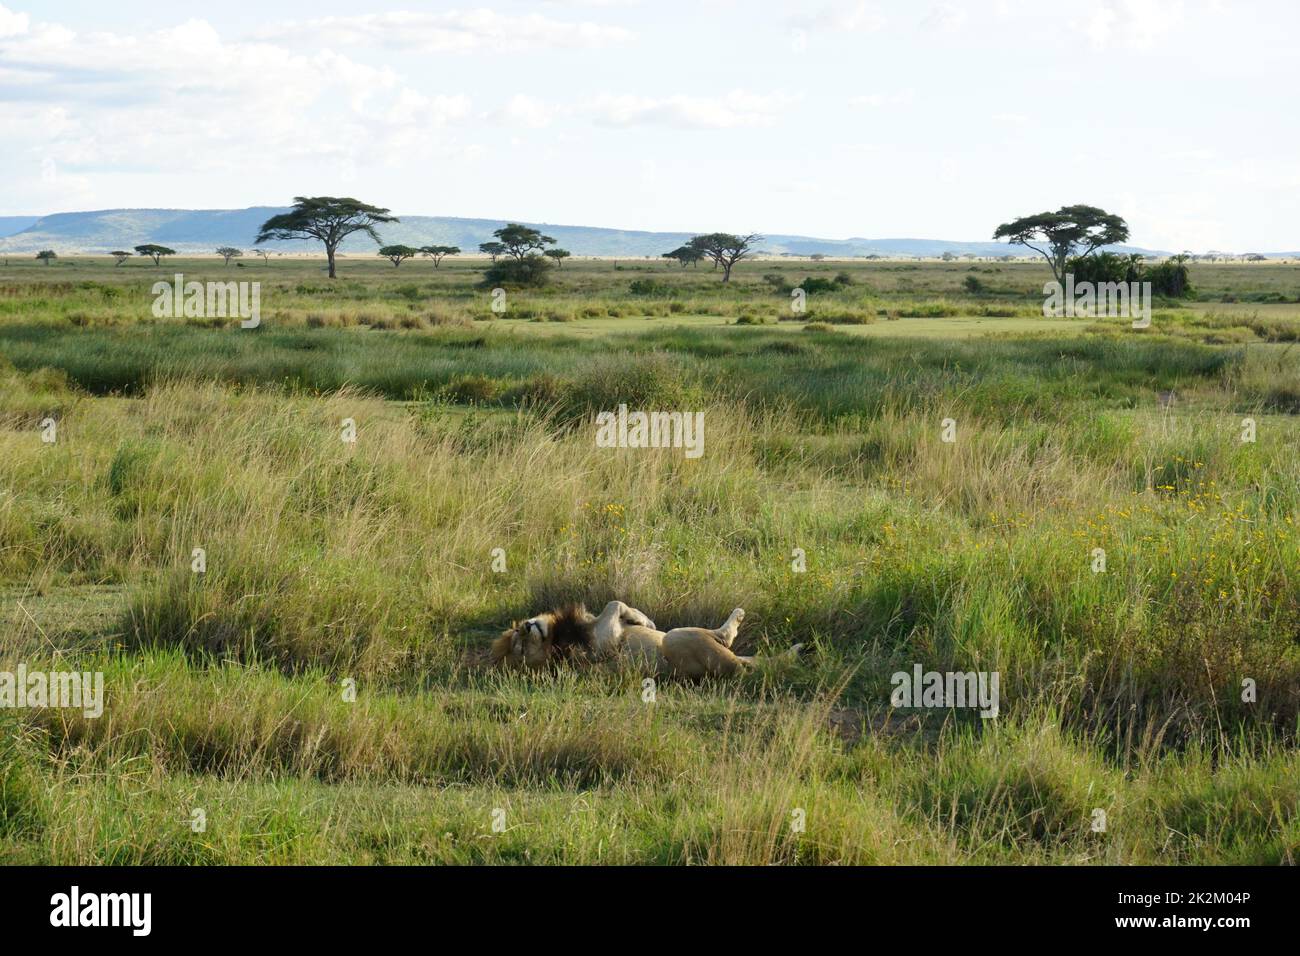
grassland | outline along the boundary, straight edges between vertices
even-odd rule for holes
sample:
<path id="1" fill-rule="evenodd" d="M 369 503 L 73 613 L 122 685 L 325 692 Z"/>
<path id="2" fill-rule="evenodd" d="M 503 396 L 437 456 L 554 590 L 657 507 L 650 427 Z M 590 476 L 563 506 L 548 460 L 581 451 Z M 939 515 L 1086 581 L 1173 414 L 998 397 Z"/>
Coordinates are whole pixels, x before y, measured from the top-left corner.
<path id="1" fill-rule="evenodd" d="M 74 863 L 722 862 L 727 863 L 1293 863 L 1300 854 L 1300 422 L 1300 266 L 1274 264 L 1193 267 L 1194 300 L 1157 303 L 1153 325 L 1041 318 L 1043 268 L 1023 263 L 750 262 L 724 287 L 712 272 L 646 262 L 568 262 L 546 291 L 508 294 L 506 313 L 493 313 L 474 261 L 388 263 L 348 258 L 331 285 L 315 260 L 285 258 L 224 268 L 219 261 L 21 263 L 0 266 L 0 668 L 100 670 L 108 685 L 101 719 L 66 710 L 0 710 L 0 861 Z M 512 619 L 567 598 L 599 605 L 617 595 L 667 625 L 721 621 L 736 604 L 749 612 L 740 642 L 759 654 L 807 641 L 816 653 L 729 684 L 662 681 L 647 705 L 638 675 L 611 671 L 509 676 L 483 667 L 484 644 Z M 705 452 L 595 448 L 589 416 L 618 405 L 705 411 Z M 262 327 L 246 331 L 233 319 L 152 317 L 150 285 L 173 275 L 262 282 Z M 890 708 L 890 674 L 912 669 L 999 671 L 1001 715 Z M 779 284 L 848 275 L 796 317 Z M 58 442 L 41 443 L 40 421 L 57 419 Z M 344 418 L 357 423 L 355 446 L 338 440 Z M 190 571 L 195 546 L 207 552 L 206 574 Z M 1256 420 L 1256 442 L 1239 440 L 1246 417 Z M 492 549 L 505 549 L 507 571 L 492 571 Z"/>

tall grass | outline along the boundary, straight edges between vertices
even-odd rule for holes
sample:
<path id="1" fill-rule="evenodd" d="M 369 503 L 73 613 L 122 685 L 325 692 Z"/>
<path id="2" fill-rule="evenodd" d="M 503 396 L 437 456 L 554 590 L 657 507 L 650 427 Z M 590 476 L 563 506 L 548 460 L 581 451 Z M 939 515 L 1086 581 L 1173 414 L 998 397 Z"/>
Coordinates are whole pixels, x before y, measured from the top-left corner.
<path id="1" fill-rule="evenodd" d="M 102 719 L 54 709 L 7 716 L 0 728 L 0 860 L 68 863 L 409 862 L 1039 863 L 1294 862 L 1300 842 L 1297 802 L 1300 463 L 1288 395 L 1298 368 L 1286 345 L 1219 346 L 1155 335 L 905 341 L 771 327 L 671 328 L 597 337 L 495 321 L 459 326 L 458 277 L 435 303 L 403 267 L 403 284 L 303 285 L 304 311 L 329 298 L 342 310 L 444 315 L 408 329 L 308 321 L 252 332 L 169 323 L 66 322 L 59 303 L 119 300 L 73 282 L 0 298 L 24 306 L 0 322 L 0 663 L 104 670 L 109 686 Z M 483 670 L 483 647 L 509 621 L 555 602 L 617 598 L 648 610 L 661 625 L 717 623 L 737 604 L 748 610 L 741 647 L 764 655 L 802 640 L 815 651 L 804 663 L 767 666 L 736 684 L 661 682 L 654 705 L 642 701 L 639 675 L 615 671 L 507 676 Z M 890 675 L 916 663 L 933 670 L 999 670 L 1003 697 L 996 722 L 958 711 L 893 712 Z M 705 453 L 596 448 L 590 415 L 618 405 L 705 412 Z M 598 297 L 615 274 L 574 272 L 574 303 Z M 55 417 L 59 441 L 42 444 L 39 423 Z M 208 812 L 205 834 L 187 825 L 195 806 Z M 1257 441 L 1239 440 L 1245 416 L 1257 419 Z M 756 284 L 719 309 L 768 294 Z M 356 444 L 340 440 L 344 418 L 356 422 Z M 1108 814 L 1105 835 L 1090 828 L 1096 808 Z M 206 552 L 206 573 L 192 571 L 194 548 Z M 942 440 L 943 419 L 956 421 L 957 441 Z M 491 829 L 492 810 L 505 810 L 506 832 Z"/>

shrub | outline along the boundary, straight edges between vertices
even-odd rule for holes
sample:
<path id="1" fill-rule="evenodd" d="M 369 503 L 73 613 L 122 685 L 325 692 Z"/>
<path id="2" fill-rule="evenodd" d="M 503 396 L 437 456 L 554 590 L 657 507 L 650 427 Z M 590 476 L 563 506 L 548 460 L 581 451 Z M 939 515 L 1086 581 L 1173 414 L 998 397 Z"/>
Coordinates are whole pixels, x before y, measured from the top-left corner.
<path id="1" fill-rule="evenodd" d="M 1192 293 L 1187 268 L 1182 261 L 1172 260 L 1150 267 L 1144 265 L 1140 256 L 1122 256 L 1107 252 L 1070 259 L 1067 265 L 1067 271 L 1073 274 L 1076 283 L 1082 282 L 1103 283 L 1148 281 L 1152 283 L 1152 293 L 1171 298 L 1184 298 Z"/>
<path id="2" fill-rule="evenodd" d="M 1152 283 L 1152 293 L 1171 298 L 1182 298 L 1191 295 L 1192 291 L 1186 266 L 1180 262 L 1168 261 L 1146 270 L 1144 278 Z"/>
<path id="3" fill-rule="evenodd" d="M 655 279 L 636 279 L 629 284 L 629 294 L 643 296 L 658 296 L 665 297 L 674 295 L 677 291 L 675 287 Z"/>
<path id="4" fill-rule="evenodd" d="M 1142 271 L 1140 259 L 1135 257 L 1126 257 L 1107 252 L 1103 252 L 1094 255 L 1069 259 L 1066 272 L 1074 275 L 1074 282 L 1108 283 L 1117 282 L 1132 282 L 1140 280 Z"/>
<path id="5" fill-rule="evenodd" d="M 483 287 L 538 287 L 546 285 L 550 272 L 556 267 L 551 261 L 537 254 L 530 254 L 520 259 L 504 258 L 491 265 L 484 273 Z"/>

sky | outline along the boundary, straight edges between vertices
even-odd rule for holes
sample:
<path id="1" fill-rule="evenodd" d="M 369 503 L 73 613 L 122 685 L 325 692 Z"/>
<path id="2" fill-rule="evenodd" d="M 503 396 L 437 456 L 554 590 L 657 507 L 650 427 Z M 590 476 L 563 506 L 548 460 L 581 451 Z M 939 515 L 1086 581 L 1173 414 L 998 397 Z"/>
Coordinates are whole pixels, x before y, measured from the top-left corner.
<path id="1" fill-rule="evenodd" d="M 403 214 L 479 217 L 631 229 L 779 233 L 824 237 L 988 239 L 1001 221 L 1078 202 L 1101 206 L 1127 219 L 1133 245 L 1170 250 L 1287 251 L 1300 249 L 1300 78 L 1295 51 L 1300 3 L 1242 0 L 970 0 L 966 2 L 575 0 L 376 4 L 286 0 L 225 4 L 0 0 L 0 216 L 126 207 L 223 208 L 288 204 L 295 195 L 349 195 Z"/>

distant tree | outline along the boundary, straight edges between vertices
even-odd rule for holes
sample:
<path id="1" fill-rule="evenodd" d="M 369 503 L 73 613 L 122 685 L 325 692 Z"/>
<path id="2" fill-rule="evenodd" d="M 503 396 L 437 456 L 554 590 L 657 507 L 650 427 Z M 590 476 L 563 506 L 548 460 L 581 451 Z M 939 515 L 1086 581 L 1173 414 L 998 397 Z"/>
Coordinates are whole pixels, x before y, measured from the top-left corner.
<path id="1" fill-rule="evenodd" d="M 143 244 L 133 247 L 134 251 L 141 256 L 146 256 L 152 258 L 156 266 L 158 266 L 162 257 L 166 256 L 175 255 L 175 250 L 161 245 L 153 244 Z"/>
<path id="2" fill-rule="evenodd" d="M 224 258 L 225 265 L 228 266 L 232 258 L 242 257 L 243 253 L 240 249 L 234 247 L 224 246 L 216 249 L 216 253 Z"/>
<path id="3" fill-rule="evenodd" d="M 663 254 L 663 258 L 675 260 L 684 268 L 687 264 L 696 265 L 704 257 L 704 253 L 698 248 L 688 245 L 683 245 L 669 252 Z"/>
<path id="4" fill-rule="evenodd" d="M 271 254 L 269 250 L 265 248 L 254 249 L 254 252 L 262 257 L 265 265 L 269 260 L 269 255 Z"/>
<path id="5" fill-rule="evenodd" d="M 1096 207 L 1084 205 L 1074 205 L 1017 219 L 997 227 L 993 236 L 995 240 L 1006 239 L 1012 243 L 1021 244 L 1043 256 L 1048 262 L 1058 283 L 1064 283 L 1067 260 L 1074 257 L 1085 258 L 1101 247 L 1126 241 L 1129 236 L 1128 226 L 1122 218 Z"/>
<path id="6" fill-rule="evenodd" d="M 716 267 L 720 266 L 723 270 L 723 282 L 729 281 L 732 268 L 736 263 L 753 254 L 753 244 L 763 239 L 760 235 L 752 234 L 743 236 L 721 233 L 713 233 L 695 237 L 687 244 L 712 260 Z"/>
<path id="7" fill-rule="evenodd" d="M 819 253 L 815 253 L 810 255 L 810 260 L 817 262 L 823 261 L 827 257 L 823 254 Z"/>
<path id="8" fill-rule="evenodd" d="M 571 256 L 569 251 L 559 248 L 547 250 L 542 254 L 554 261 L 557 266 L 562 266 L 562 260 Z"/>
<path id="9" fill-rule="evenodd" d="M 43 260 L 47 267 L 53 259 L 57 258 L 57 253 L 53 250 L 42 250 L 37 253 L 35 257 L 38 260 Z"/>
<path id="10" fill-rule="evenodd" d="M 493 263 L 502 255 L 507 251 L 504 243 L 493 241 L 488 242 L 480 243 L 479 250 L 484 253 L 490 255 Z"/>
<path id="11" fill-rule="evenodd" d="M 116 261 L 115 266 L 121 266 L 125 261 L 131 257 L 132 253 L 130 252 L 118 250 L 110 253 L 111 256 L 115 257 Z"/>
<path id="12" fill-rule="evenodd" d="M 520 224 L 511 223 L 500 229 L 495 230 L 493 234 L 499 241 L 505 253 L 519 261 L 531 253 L 542 250 L 546 246 L 555 244 L 556 240 L 541 233 L 537 230 Z"/>
<path id="13" fill-rule="evenodd" d="M 949 251 L 944 251 L 941 256 L 941 260 L 945 262 L 950 262 L 955 260 L 956 256 L 953 252 Z"/>
<path id="14" fill-rule="evenodd" d="M 1255 253 L 1249 253 L 1245 255 L 1246 261 L 1251 262 L 1258 262 L 1267 261 L 1267 257 L 1261 254 Z"/>
<path id="15" fill-rule="evenodd" d="M 431 245 L 419 248 L 420 253 L 432 259 L 435 269 L 439 266 L 440 262 L 444 257 L 458 255 L 462 252 L 458 246 L 450 245 Z"/>
<path id="16" fill-rule="evenodd" d="M 328 274 L 331 279 L 336 278 L 335 253 L 341 241 L 355 232 L 363 232 L 379 245 L 381 241 L 375 227 L 380 224 L 398 222 L 397 217 L 389 215 L 390 210 L 362 203 L 353 198 L 319 197 L 296 197 L 291 211 L 273 217 L 264 222 L 255 241 L 259 245 L 264 242 L 303 239 L 317 239 L 325 245 L 328 263 Z"/>
<path id="17" fill-rule="evenodd" d="M 398 244 L 396 245 L 389 245 L 381 247 L 378 251 L 379 256 L 389 259 L 397 268 L 403 260 L 416 256 L 419 252 L 419 250 L 409 246 Z"/>

